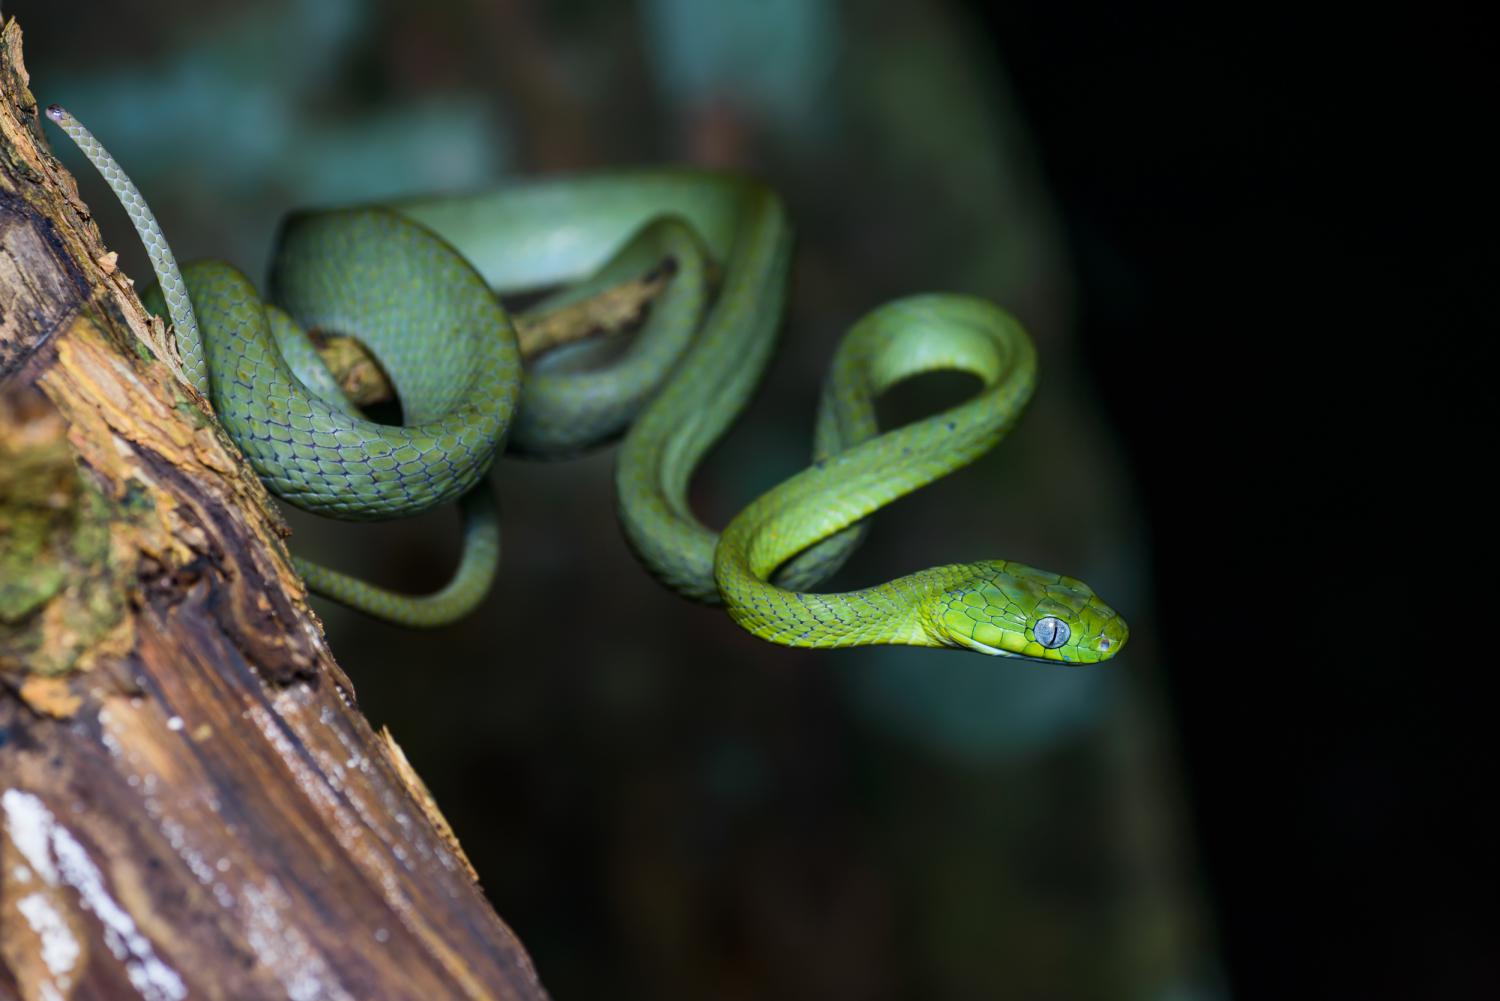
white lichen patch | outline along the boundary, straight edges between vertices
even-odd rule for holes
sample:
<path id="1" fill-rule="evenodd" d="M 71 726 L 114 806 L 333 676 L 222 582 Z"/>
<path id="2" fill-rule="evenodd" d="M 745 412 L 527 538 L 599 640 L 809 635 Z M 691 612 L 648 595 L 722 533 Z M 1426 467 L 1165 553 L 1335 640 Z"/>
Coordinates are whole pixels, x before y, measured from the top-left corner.
<path id="1" fill-rule="evenodd" d="M 66 922 L 49 900 L 42 893 L 31 893 L 17 901 L 17 909 L 40 941 L 40 956 L 57 988 L 65 990 L 71 985 L 73 970 L 82 951 L 81 946 L 70 930 Z"/>
<path id="2" fill-rule="evenodd" d="M 35 873 L 48 885 L 57 885 L 58 875 L 49 850 L 49 834 L 52 824 L 52 816 L 40 799 L 33 795 L 9 788 L 0 798 L 0 806 L 5 810 L 7 835 Z"/>
<path id="3" fill-rule="evenodd" d="M 241 916 L 247 940 L 256 957 L 279 981 L 291 1001 L 354 1001 L 323 957 L 297 928 L 295 921 L 283 919 L 282 913 L 293 906 L 284 891 L 274 881 L 259 885 L 244 886 Z"/>
<path id="4" fill-rule="evenodd" d="M 171 784 L 141 764 L 148 759 L 131 746 L 123 745 L 116 731 L 132 722 L 127 713 L 112 712 L 107 708 L 100 712 L 102 741 L 124 774 L 126 783 L 143 794 L 141 802 L 147 813 L 156 823 L 173 851 L 199 883 L 210 889 L 216 902 L 227 911 L 236 906 L 233 889 L 218 878 L 215 865 L 195 843 L 191 831 L 210 830 L 212 825 L 195 823 L 189 818 L 203 810 L 218 815 L 221 806 L 211 791 L 201 788 L 184 795 L 166 787 Z M 169 715 L 164 722 L 168 730 L 181 733 L 187 727 L 181 716 Z M 154 711 L 142 704 L 142 714 L 134 720 L 160 718 L 147 715 Z M 158 797 L 157 792 L 169 792 L 173 795 Z"/>
<path id="5" fill-rule="evenodd" d="M 198 881 L 207 887 L 215 882 L 215 870 L 191 843 L 186 828 L 175 820 L 163 818 L 160 822 L 160 828 L 167 838 L 170 845 Z"/>
<path id="6" fill-rule="evenodd" d="M 331 788 L 325 777 L 309 767 L 292 743 L 280 720 L 259 706 L 252 706 L 246 711 L 249 717 L 292 774 L 299 789 L 311 800 L 317 803 L 332 815 L 340 832 L 355 840 L 365 833 L 349 814 L 336 791 Z"/>
<path id="7" fill-rule="evenodd" d="M 33 871 L 49 886 L 67 885 L 77 893 L 81 908 L 94 914 L 103 926 L 103 939 L 107 948 L 125 967 L 128 980 L 145 1001 L 180 1001 L 188 995 L 180 975 L 158 957 L 150 940 L 139 931 L 133 919 L 112 897 L 99 869 L 80 842 L 55 817 L 39 797 L 17 789 L 7 789 L 0 797 L 6 821 L 6 832 Z M 63 954 L 54 952 L 54 959 Z"/>
<path id="8" fill-rule="evenodd" d="M 125 780 L 131 788 L 141 787 L 143 783 L 148 794 L 156 788 L 158 781 L 155 775 L 147 774 L 140 767 L 141 754 L 132 749 L 126 749 L 115 732 L 116 721 L 107 707 L 99 712 L 100 732 L 100 741 L 125 775 Z"/>

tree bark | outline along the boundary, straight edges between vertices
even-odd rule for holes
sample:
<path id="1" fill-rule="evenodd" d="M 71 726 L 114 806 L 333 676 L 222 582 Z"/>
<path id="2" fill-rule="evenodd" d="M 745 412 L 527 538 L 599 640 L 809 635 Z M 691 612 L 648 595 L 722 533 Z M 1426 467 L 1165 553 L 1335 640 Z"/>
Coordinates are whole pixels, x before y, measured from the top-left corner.
<path id="1" fill-rule="evenodd" d="M 524 948 L 489 906 L 456 840 L 389 734 L 376 734 L 358 710 L 352 686 L 332 657 L 283 546 L 284 526 L 260 483 L 181 372 L 161 323 L 148 317 L 90 220 L 72 179 L 51 154 L 21 56 L 21 33 L 13 19 L 0 34 L 0 779 L 0 995 L 24 998 L 545 998 Z"/>

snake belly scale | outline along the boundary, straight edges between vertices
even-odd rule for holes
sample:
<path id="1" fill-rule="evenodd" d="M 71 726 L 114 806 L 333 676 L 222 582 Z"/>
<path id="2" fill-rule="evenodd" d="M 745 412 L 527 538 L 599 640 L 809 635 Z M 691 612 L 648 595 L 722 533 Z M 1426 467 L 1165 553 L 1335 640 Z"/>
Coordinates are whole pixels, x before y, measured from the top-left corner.
<path id="1" fill-rule="evenodd" d="M 431 596 L 402 595 L 302 559 L 295 564 L 310 588 L 375 616 L 415 626 L 448 623 L 472 609 L 492 585 L 499 553 L 498 513 L 484 477 L 500 448 L 545 455 L 567 455 L 624 433 L 615 475 L 621 524 L 634 551 L 657 578 L 690 599 L 723 603 L 743 628 L 774 643 L 821 647 L 893 643 L 952 648 L 1052 662 L 1090 663 L 1116 656 L 1129 634 L 1124 621 L 1080 581 L 1000 559 L 934 568 L 863 590 L 825 595 L 810 590 L 840 566 L 860 539 L 864 520 L 879 507 L 978 458 L 1010 430 L 1033 390 L 1036 356 L 1021 326 L 988 302 L 961 295 L 916 296 L 883 306 L 859 322 L 841 344 L 816 420 L 812 466 L 750 503 L 720 535 L 696 518 L 686 496 L 694 469 L 743 408 L 767 365 L 781 318 L 791 256 L 791 232 L 779 198 L 754 180 L 684 169 L 623 172 L 531 182 L 472 196 L 398 201 L 380 206 L 293 214 L 284 225 L 272 269 L 270 302 L 262 302 L 247 278 L 223 262 L 198 262 L 179 271 L 160 228 L 134 185 L 94 137 L 62 108 L 47 111 L 105 177 L 140 233 L 159 281 L 146 306 L 170 316 L 185 371 L 270 489 L 292 504 L 332 516 L 363 520 L 409 515 L 458 499 L 464 512 L 464 552 L 451 583 Z M 523 373 L 513 328 L 497 294 L 565 286 L 550 302 L 580 297 L 668 258 L 677 268 L 632 343 L 608 369 L 560 372 L 542 363 Z M 313 328 L 357 336 L 380 360 L 402 400 L 404 426 L 373 423 L 343 396 L 301 331 Z M 977 375 L 983 386 L 973 400 L 884 434 L 875 424 L 874 397 L 901 379 L 936 369 L 956 369 Z"/>

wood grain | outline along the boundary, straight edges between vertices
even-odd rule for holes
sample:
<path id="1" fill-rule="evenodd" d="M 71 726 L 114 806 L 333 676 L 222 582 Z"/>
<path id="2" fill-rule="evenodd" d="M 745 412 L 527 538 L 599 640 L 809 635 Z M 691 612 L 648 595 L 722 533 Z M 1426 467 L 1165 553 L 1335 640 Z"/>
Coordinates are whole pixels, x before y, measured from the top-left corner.
<path id="1" fill-rule="evenodd" d="M 51 154 L 22 60 L 20 30 L 13 19 L 0 36 L 0 500 L 0 844 L 0 995 L 24 998 L 544 998 L 525 949 L 490 907 L 438 810 L 394 744 L 367 723 L 288 562 L 277 511 L 202 399 L 183 380 L 160 323 L 149 319 L 95 228 L 71 178 Z"/>

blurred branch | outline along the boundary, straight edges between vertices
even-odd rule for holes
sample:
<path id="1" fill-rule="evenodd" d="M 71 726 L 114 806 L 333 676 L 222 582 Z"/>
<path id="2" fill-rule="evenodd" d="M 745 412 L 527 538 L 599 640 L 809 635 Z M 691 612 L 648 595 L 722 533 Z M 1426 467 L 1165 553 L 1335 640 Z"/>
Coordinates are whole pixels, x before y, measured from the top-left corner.
<path id="1" fill-rule="evenodd" d="M 664 290 L 676 269 L 671 260 L 641 276 L 605 289 L 579 302 L 511 315 L 522 356 L 528 363 L 551 351 L 584 340 L 610 337 L 630 331 L 640 323 L 652 301 Z M 319 354 L 347 397 L 360 407 L 390 401 L 397 395 L 382 367 L 362 343 L 355 337 L 312 331 L 312 340 Z"/>
<path id="2" fill-rule="evenodd" d="M 544 994 L 521 944 L 490 908 L 436 807 L 393 743 L 375 733 L 357 709 L 351 684 L 334 661 L 281 542 L 283 528 L 265 490 L 172 361 L 160 323 L 149 320 L 46 141 L 22 59 L 20 29 L 12 20 L 0 35 L 0 777 L 0 994 L 24 998 L 97 997 L 543 998 Z"/>

